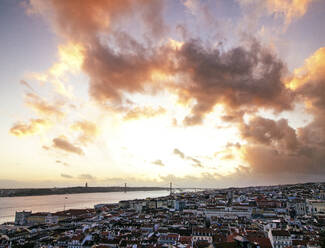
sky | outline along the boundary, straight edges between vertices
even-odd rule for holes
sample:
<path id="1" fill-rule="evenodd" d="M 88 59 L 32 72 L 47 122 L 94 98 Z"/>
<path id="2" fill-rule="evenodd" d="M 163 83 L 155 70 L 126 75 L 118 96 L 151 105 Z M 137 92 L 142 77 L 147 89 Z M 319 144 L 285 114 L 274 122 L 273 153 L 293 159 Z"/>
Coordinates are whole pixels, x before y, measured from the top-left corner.
<path id="1" fill-rule="evenodd" d="M 325 1 L 317 0 L 168 0 L 163 1 L 127 0 L 68 1 L 64 0 L 2 0 L 0 4 L 0 99 L 1 103 L 0 140 L 0 188 L 79 186 L 88 182 L 89 186 L 154 186 L 167 187 L 171 181 L 176 187 L 219 187 L 284 184 L 325 180 L 325 33 L 323 29 L 325 22 Z"/>

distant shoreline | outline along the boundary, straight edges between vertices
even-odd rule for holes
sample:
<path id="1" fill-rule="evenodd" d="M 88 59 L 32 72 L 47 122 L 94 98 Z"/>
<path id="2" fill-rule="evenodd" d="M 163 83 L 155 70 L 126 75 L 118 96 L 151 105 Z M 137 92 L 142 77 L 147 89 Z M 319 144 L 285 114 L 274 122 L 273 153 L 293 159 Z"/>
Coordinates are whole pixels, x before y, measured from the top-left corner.
<path id="1" fill-rule="evenodd" d="M 164 187 L 107 187 L 65 187 L 63 188 L 29 188 L 7 189 L 0 189 L 0 197 L 14 197 L 33 196 L 56 195 L 72 194 L 93 193 L 119 192 L 138 191 L 157 191 L 168 190 L 168 188 Z"/>

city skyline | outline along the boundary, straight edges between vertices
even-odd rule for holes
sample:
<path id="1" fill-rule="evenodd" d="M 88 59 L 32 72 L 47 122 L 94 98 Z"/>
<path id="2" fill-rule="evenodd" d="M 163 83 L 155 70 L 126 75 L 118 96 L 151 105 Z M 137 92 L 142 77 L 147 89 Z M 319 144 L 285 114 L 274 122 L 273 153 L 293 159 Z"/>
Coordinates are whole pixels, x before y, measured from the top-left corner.
<path id="1" fill-rule="evenodd" d="M 127 1 L 38 1 L 5 1 L 0 2 L 0 22 L 2 59 L 0 63 L 2 109 L 1 134 L 1 165 L 0 188 L 74 186 L 88 182 L 89 186 L 123 186 L 125 181 L 130 186 L 165 186 L 171 181 L 179 187 L 220 187 L 282 184 L 325 180 L 325 94 L 325 35 L 323 31 L 325 2 L 316 0 L 284 1 L 273 0 L 213 1 L 182 0 L 178 1 Z"/>

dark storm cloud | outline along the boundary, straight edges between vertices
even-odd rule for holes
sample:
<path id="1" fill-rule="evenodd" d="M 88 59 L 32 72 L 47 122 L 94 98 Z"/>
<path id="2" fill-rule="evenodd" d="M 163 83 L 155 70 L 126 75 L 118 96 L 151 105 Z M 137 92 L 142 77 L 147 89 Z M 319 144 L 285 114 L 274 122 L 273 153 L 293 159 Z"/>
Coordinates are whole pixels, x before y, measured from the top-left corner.
<path id="1" fill-rule="evenodd" d="M 276 121 L 260 117 L 256 117 L 250 121 L 249 124 L 242 124 L 240 128 L 241 134 L 243 138 L 253 143 L 263 144 L 267 145 L 274 144 L 281 145 L 281 149 L 286 149 L 290 151 L 295 151 L 298 147 L 298 142 L 295 130 L 289 126 L 287 120 L 283 119 Z"/>
<path id="2" fill-rule="evenodd" d="M 253 40 L 249 48 L 241 47 L 237 47 L 225 52 L 215 49 L 204 47 L 200 41 L 192 40 L 184 44 L 177 55 L 178 59 L 178 70 L 182 73 L 186 74 L 189 81 L 175 88 L 184 99 L 196 99 L 197 103 L 192 110 L 191 116 L 185 118 L 185 123 L 189 125 L 199 124 L 205 114 L 210 112 L 217 103 L 225 104 L 227 108 L 236 110 L 261 107 L 270 108 L 279 111 L 292 108 L 292 96 L 289 90 L 287 90 L 281 80 L 285 68 L 282 62 L 269 51 Z"/>

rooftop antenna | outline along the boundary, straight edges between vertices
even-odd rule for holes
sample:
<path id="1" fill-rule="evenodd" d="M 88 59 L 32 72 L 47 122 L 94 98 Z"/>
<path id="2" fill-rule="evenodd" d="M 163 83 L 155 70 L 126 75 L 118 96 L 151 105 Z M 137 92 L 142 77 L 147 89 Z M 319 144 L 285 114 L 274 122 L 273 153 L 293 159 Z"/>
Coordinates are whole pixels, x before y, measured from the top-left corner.
<path id="1" fill-rule="evenodd" d="M 65 197 L 64 200 L 64 212 L 66 208 L 65 200 L 69 198 L 67 197 Z"/>

